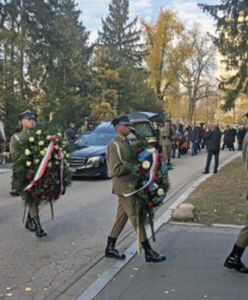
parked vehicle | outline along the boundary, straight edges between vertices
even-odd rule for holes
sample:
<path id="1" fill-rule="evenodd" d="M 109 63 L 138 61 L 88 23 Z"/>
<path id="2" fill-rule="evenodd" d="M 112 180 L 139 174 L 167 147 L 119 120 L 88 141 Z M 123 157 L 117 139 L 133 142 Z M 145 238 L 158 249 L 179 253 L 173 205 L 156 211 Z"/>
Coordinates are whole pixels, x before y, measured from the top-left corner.
<path id="1" fill-rule="evenodd" d="M 73 176 L 101 177 L 102 178 L 109 179 L 113 176 L 107 166 L 106 159 L 106 151 L 108 142 L 115 136 L 115 132 L 114 128 L 110 122 L 102 122 L 93 130 L 84 134 L 77 139 L 74 144 L 74 148 L 70 155 L 70 167 L 73 173 Z M 140 134 L 146 138 L 149 143 L 154 144 L 156 143 L 156 137 L 152 128 L 149 120 L 145 117 L 137 113 L 133 113 L 127 115 L 130 121 L 135 128 L 138 134 Z M 129 139 L 133 140 L 137 138 L 134 134 L 130 134 Z"/>

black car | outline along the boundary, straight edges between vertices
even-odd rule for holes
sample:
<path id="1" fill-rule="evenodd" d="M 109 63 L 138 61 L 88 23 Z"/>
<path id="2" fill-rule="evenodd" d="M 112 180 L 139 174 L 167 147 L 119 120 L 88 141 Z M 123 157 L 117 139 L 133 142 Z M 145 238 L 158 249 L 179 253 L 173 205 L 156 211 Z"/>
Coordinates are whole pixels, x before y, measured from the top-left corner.
<path id="1" fill-rule="evenodd" d="M 75 141 L 74 145 L 74 149 L 70 155 L 70 167 L 73 173 L 73 176 L 78 176 L 99 177 L 108 179 L 112 177 L 112 175 L 107 166 L 106 159 L 106 151 L 108 142 L 115 136 L 114 128 L 110 122 L 102 122 L 93 130 L 84 134 Z M 146 137 L 147 141 L 150 143 L 156 143 L 156 138 L 150 122 L 145 116 L 145 118 L 132 114 L 128 114 L 129 119 L 132 124 L 136 129 L 137 133 L 139 133 Z M 129 135 L 130 140 L 137 139 L 133 133 Z"/>
<path id="2" fill-rule="evenodd" d="M 70 155 L 70 167 L 73 173 L 73 176 L 94 176 L 106 178 L 111 178 L 112 176 L 108 169 L 106 162 L 106 150 L 108 142 L 115 136 L 115 132 L 113 127 L 110 122 L 104 122 L 99 125 L 93 130 L 84 134 L 76 140 L 74 144 L 75 148 Z"/>

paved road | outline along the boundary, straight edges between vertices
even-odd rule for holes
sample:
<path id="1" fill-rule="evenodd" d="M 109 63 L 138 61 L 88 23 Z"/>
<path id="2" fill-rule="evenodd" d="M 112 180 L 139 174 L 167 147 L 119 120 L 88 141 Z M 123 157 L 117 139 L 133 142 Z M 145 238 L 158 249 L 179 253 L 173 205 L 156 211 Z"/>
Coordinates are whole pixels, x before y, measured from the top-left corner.
<path id="1" fill-rule="evenodd" d="M 0 173 L 0 261 L 1 266 L 0 279 L 0 299 L 6 299 L 26 300 L 33 299 L 37 300 L 49 298 L 54 292 L 67 284 L 68 280 L 83 269 L 97 257 L 102 254 L 105 247 L 106 238 L 113 223 L 117 202 L 115 197 L 111 195 L 111 181 L 103 180 L 75 180 L 66 195 L 61 198 L 55 206 L 55 220 L 50 220 L 50 211 L 48 207 L 44 207 L 41 211 L 41 220 L 49 235 L 44 239 L 38 239 L 24 229 L 21 222 L 23 212 L 21 199 L 9 196 L 10 172 L 5 170 Z M 194 157 L 188 156 L 175 161 L 175 168 L 170 172 L 171 188 L 171 193 L 194 177 L 198 176 L 204 167 L 206 156 L 204 151 L 198 156 Z M 230 157 L 234 153 L 224 150 L 221 154 L 221 160 Z M 167 205 L 163 205 L 158 212 L 157 217 L 166 209 Z M 132 229 L 128 225 L 122 236 L 123 237 Z M 25 292 L 25 288 L 32 288 L 30 290 Z"/>

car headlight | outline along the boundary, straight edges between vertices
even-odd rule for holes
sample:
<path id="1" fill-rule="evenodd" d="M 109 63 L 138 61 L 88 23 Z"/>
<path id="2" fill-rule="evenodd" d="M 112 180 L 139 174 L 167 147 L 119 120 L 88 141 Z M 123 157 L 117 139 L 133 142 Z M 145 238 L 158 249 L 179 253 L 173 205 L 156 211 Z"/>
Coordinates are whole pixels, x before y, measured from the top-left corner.
<path id="1" fill-rule="evenodd" d="M 100 163 L 98 162 L 102 161 L 102 157 L 100 156 L 92 156 L 94 157 L 90 157 L 87 159 L 87 163 L 91 164 Z"/>
<path id="2" fill-rule="evenodd" d="M 90 157 L 87 159 L 87 163 L 94 163 L 99 161 L 103 158 L 100 156 L 94 156 Z"/>

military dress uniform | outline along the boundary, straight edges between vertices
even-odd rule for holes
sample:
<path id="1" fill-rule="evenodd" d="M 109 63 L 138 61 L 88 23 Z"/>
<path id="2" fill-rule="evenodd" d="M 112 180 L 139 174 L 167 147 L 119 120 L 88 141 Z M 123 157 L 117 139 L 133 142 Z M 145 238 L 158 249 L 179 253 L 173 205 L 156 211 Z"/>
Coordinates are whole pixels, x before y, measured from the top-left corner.
<path id="1" fill-rule="evenodd" d="M 237 239 L 235 244 L 234 245 L 232 251 L 225 261 L 224 266 L 230 269 L 234 269 L 241 273 L 245 273 L 248 274 L 248 269 L 241 260 L 241 258 L 243 254 L 245 249 L 248 245 L 248 225 L 246 225 L 240 232 Z M 245 163 L 246 168 L 248 171 L 248 132 L 247 132 L 243 140 L 242 148 L 242 152 Z M 245 116 L 248 118 L 248 112 Z"/>
<path id="2" fill-rule="evenodd" d="M 129 150 L 129 144 L 127 140 L 121 135 L 117 135 L 109 144 L 107 148 L 107 158 L 108 166 L 111 171 L 113 175 L 113 187 L 112 192 L 118 196 L 118 207 L 117 211 L 116 220 L 110 235 L 112 237 L 117 238 L 122 231 L 128 219 L 129 218 L 134 228 L 136 227 L 135 222 L 135 216 L 133 213 L 133 197 L 125 197 L 122 195 L 128 191 L 128 186 L 132 180 L 132 176 L 130 172 L 127 167 L 127 163 L 125 161 L 125 157 Z M 140 241 L 143 242 L 146 238 L 146 236 L 144 228 L 141 228 L 140 233 Z"/>
<path id="3" fill-rule="evenodd" d="M 160 143 L 162 147 L 162 155 L 164 163 L 170 165 L 172 149 L 176 136 L 176 132 L 174 128 L 169 120 L 168 119 L 165 123 L 165 125 L 161 128 L 160 135 Z"/>
<path id="4" fill-rule="evenodd" d="M 134 198 L 132 196 L 126 197 L 122 195 L 128 192 L 129 185 L 132 181 L 132 176 L 126 161 L 130 146 L 128 141 L 124 135 L 117 134 L 113 140 L 111 140 L 107 147 L 107 153 L 106 157 L 108 166 L 113 176 L 113 184 L 112 193 L 118 195 L 118 205 L 115 222 L 110 233 L 105 251 L 105 256 L 118 259 L 125 259 L 125 254 L 120 254 L 118 250 L 115 247 L 116 241 L 123 229 L 129 219 L 135 230 L 136 230 L 136 218 L 133 207 Z M 139 237 L 142 246 L 145 251 L 145 257 L 147 262 L 159 262 L 165 260 L 165 256 L 161 256 L 152 249 L 146 235 L 145 227 L 141 225 L 139 229 Z M 131 126 L 129 119 L 125 116 L 121 116 L 114 119 L 112 123 L 114 127 L 120 124 L 126 126 Z"/>
<path id="5" fill-rule="evenodd" d="M 13 135 L 12 136 L 10 140 L 10 151 L 12 158 L 13 160 L 15 156 L 15 148 L 18 142 L 22 140 L 28 133 L 29 132 L 28 129 L 22 129 L 22 131 L 20 132 L 18 132 Z M 36 217 L 38 214 L 38 209 L 36 205 L 33 205 L 29 204 L 28 209 L 29 213 L 31 217 Z M 13 181 L 13 186 L 15 189 L 15 184 Z"/>
<path id="6" fill-rule="evenodd" d="M 32 232 L 36 232 L 35 233 L 37 237 L 42 237 L 47 235 L 45 231 L 42 229 L 39 218 L 39 209 L 37 205 L 35 204 L 29 204 L 28 207 L 28 212 L 26 222 L 25 224 L 25 228 Z M 15 153 L 16 145 L 29 134 L 29 128 L 22 128 L 22 130 L 13 134 L 10 140 L 10 150 L 11 156 L 14 161 L 15 158 Z M 21 120 L 26 119 L 31 119 L 35 120 L 36 118 L 33 112 L 29 110 L 27 110 L 19 115 L 19 119 Z M 15 194 L 15 183 L 12 177 L 12 189 L 11 194 Z"/>

